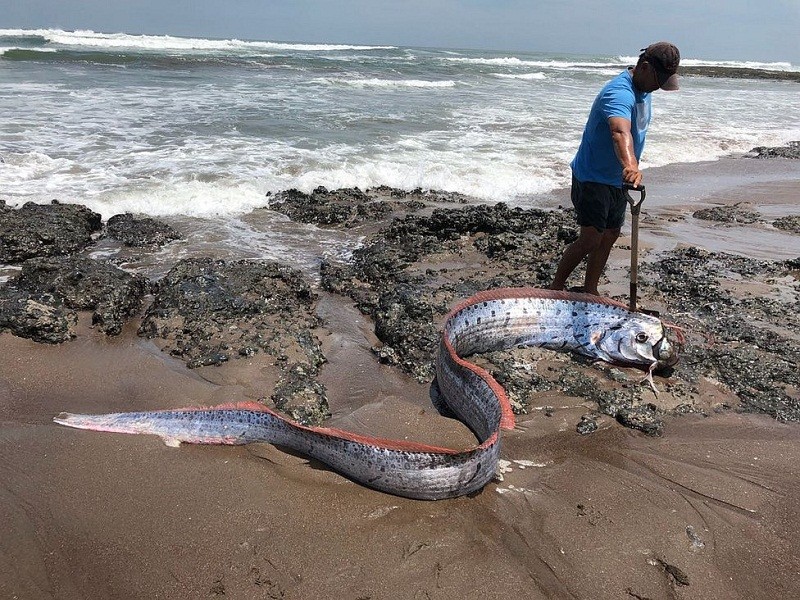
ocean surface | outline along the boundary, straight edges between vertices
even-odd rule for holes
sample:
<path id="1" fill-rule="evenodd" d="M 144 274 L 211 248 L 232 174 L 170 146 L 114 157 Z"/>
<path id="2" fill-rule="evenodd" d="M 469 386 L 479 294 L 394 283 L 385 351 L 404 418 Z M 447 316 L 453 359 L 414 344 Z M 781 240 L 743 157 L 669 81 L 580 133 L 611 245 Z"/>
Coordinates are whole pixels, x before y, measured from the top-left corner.
<path id="1" fill-rule="evenodd" d="M 569 184 L 569 163 L 577 146 L 593 98 L 604 82 L 635 62 L 636 56 L 574 56 L 537 53 L 206 39 L 48 30 L 0 30 L 0 196 L 9 204 L 60 201 L 82 203 L 108 217 L 126 211 L 157 216 L 234 217 L 266 204 L 265 194 L 289 188 L 394 186 L 462 192 L 487 201 L 507 201 L 522 205 L 535 204 L 536 195 Z M 797 82 L 758 79 L 686 76 L 678 93 L 654 93 L 654 117 L 643 159 L 644 167 L 714 159 L 800 138 L 800 96 Z M 799 72 L 799 65 L 708 61 L 687 56 L 682 64 Z"/>

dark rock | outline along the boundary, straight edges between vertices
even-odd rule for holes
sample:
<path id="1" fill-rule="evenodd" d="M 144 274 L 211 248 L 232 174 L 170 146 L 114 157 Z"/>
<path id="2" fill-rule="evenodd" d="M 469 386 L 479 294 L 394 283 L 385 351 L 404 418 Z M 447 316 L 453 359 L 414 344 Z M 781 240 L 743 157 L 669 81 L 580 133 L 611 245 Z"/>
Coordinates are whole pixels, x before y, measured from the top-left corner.
<path id="1" fill-rule="evenodd" d="M 281 213 L 296 221 L 324 226 L 353 226 L 385 217 L 392 209 L 388 203 L 378 200 L 355 188 L 330 191 L 323 187 L 318 187 L 310 195 L 295 189 L 279 192 L 270 198 L 270 209 Z"/>
<path id="2" fill-rule="evenodd" d="M 783 158 L 796 159 L 800 158 L 800 141 L 791 141 L 787 146 L 777 147 L 758 147 L 754 148 L 749 152 L 755 156 L 755 158 Z"/>
<path id="3" fill-rule="evenodd" d="M 379 298 L 379 302 L 373 313 L 375 321 L 375 333 L 392 351 L 402 368 L 420 381 L 432 381 L 434 374 L 433 365 L 431 361 L 433 349 L 439 341 L 438 320 L 434 318 L 435 308 L 427 301 L 419 296 L 415 289 L 406 285 L 385 291 Z"/>
<path id="4" fill-rule="evenodd" d="M 101 228 L 101 216 L 81 205 L 54 203 L 47 205 L 41 205 L 29 202 L 18 209 L 0 206 L 0 262 L 9 263 L 17 263 L 32 257 L 44 257 L 68 255 L 83 249 L 92 243 L 92 234 Z"/>
<path id="5" fill-rule="evenodd" d="M 458 254 L 468 250 L 477 250 L 493 261 L 510 263 L 518 275 L 526 277 L 524 283 L 539 284 L 550 279 L 552 266 L 546 258 L 554 254 L 553 240 L 564 241 L 571 238 L 574 225 L 569 217 L 562 213 L 509 207 L 502 203 L 491 206 L 468 206 L 461 210 L 447 209 L 436 209 L 427 217 L 412 215 L 395 220 L 365 244 L 364 248 L 355 253 L 355 262 L 361 277 L 374 284 L 388 275 L 394 279 L 412 264 L 434 254 Z"/>
<path id="6" fill-rule="evenodd" d="M 773 222 L 773 226 L 777 228 L 791 233 L 800 234 L 800 215 L 791 215 L 777 219 Z"/>
<path id="7" fill-rule="evenodd" d="M 316 425 L 322 423 L 331 416 L 325 387 L 314 379 L 314 375 L 301 365 L 294 365 L 284 375 L 278 383 L 271 398 L 276 408 L 290 415 L 294 420 L 307 425 Z"/>
<path id="8" fill-rule="evenodd" d="M 710 253 L 691 247 L 668 252 L 659 260 L 643 266 L 644 286 L 661 295 L 663 304 L 679 307 L 680 312 L 672 318 L 691 336 L 683 348 L 681 362 L 675 374 L 675 382 L 693 386 L 703 377 L 716 381 L 740 399 L 740 410 L 763 412 L 783 421 L 800 421 L 800 400 L 795 393 L 800 387 L 800 342 L 795 334 L 800 328 L 800 282 L 782 284 L 784 292 L 771 297 L 765 294 L 737 297 L 721 282 L 725 280 L 756 280 L 765 281 L 787 277 L 796 272 L 796 261 L 765 261 L 719 253 Z"/>
<path id="9" fill-rule="evenodd" d="M 763 221 L 759 213 L 749 209 L 744 203 L 737 203 L 732 205 L 717 206 L 698 210 L 693 213 L 693 216 L 698 219 L 728 223 L 752 224 L 753 223 Z"/>
<path id="10" fill-rule="evenodd" d="M 286 190 L 270 196 L 269 208 L 285 215 L 295 221 L 327 227 L 353 227 L 366 223 L 379 221 L 396 211 L 411 213 L 433 206 L 454 203 L 465 204 L 470 201 L 469 197 L 459 193 L 417 189 L 408 191 L 384 186 L 372 188 L 364 192 L 357 188 L 344 188 L 330 191 L 321 185 L 308 194 L 295 189 Z"/>
<path id="11" fill-rule="evenodd" d="M 281 362 L 302 362 L 315 370 L 324 361 L 318 343 L 308 331 L 319 324 L 314 312 L 316 297 L 298 271 L 271 261 L 242 261 L 228 262 L 210 259 L 188 259 L 180 262 L 158 283 L 154 300 L 146 312 L 139 331 L 141 335 L 166 341 L 170 352 L 189 361 L 216 362 L 215 355 L 238 355 L 238 347 L 259 348 Z"/>
<path id="12" fill-rule="evenodd" d="M 120 241 L 126 246 L 133 247 L 159 247 L 171 241 L 183 238 L 179 232 L 167 224 L 148 217 L 136 217 L 128 213 L 111 216 L 106 225 L 106 234 L 113 239 Z"/>
<path id="13" fill-rule="evenodd" d="M 800 72 L 796 71 L 783 71 L 743 67 L 737 67 L 706 65 L 681 65 L 680 70 L 681 76 L 698 76 L 720 78 L 751 79 L 763 79 L 789 81 L 800 81 Z"/>
<path id="14" fill-rule="evenodd" d="M 196 368 L 204 366 L 217 366 L 226 362 L 229 360 L 229 355 L 223 352 L 212 351 L 207 354 L 192 359 L 187 362 L 187 368 Z"/>
<path id="15" fill-rule="evenodd" d="M 379 347 L 372 347 L 371 350 L 377 357 L 381 364 L 398 365 L 401 363 L 400 356 L 396 350 L 390 346 L 386 345 Z"/>
<path id="16" fill-rule="evenodd" d="M 627 427 L 641 431 L 648 435 L 655 436 L 659 436 L 663 434 L 664 428 L 664 424 L 658 413 L 656 407 L 650 404 L 628 407 L 624 407 L 617 412 L 616 418 L 619 423 Z"/>
<path id="17" fill-rule="evenodd" d="M 501 203 L 493 206 L 479 205 L 455 209 L 435 209 L 429 216 L 407 215 L 399 217 L 365 242 L 364 246 L 354 252 L 352 262 L 344 266 L 327 260 L 322 267 L 322 285 L 330 291 L 350 295 L 363 312 L 373 317 L 376 334 L 384 345 L 374 350 L 381 361 L 399 366 L 421 382 L 430 381 L 434 373 L 432 360 L 438 344 L 442 319 L 454 302 L 484 289 L 506 286 L 528 285 L 541 287 L 552 278 L 552 270 L 566 243 L 574 239 L 575 227 L 571 212 L 513 209 Z M 595 380 L 570 373 L 567 361 L 560 385 L 544 379 L 534 371 L 519 370 L 515 351 L 490 353 L 474 358 L 495 377 L 506 390 L 515 412 L 526 412 L 534 394 L 552 390 L 557 384 L 568 393 L 595 399 L 610 412 L 615 401 L 599 390 Z M 463 263 L 457 269 L 439 268 L 438 261 Z"/>
<path id="18" fill-rule="evenodd" d="M 529 349 L 523 350 L 488 352 L 472 359 L 488 371 L 506 391 L 510 403 L 514 411 L 518 414 L 526 413 L 531 399 L 537 394 L 551 391 L 555 386 L 554 382 L 549 381 L 537 373 L 536 369 L 530 369 L 520 368 L 520 364 L 535 364 L 542 351 Z M 552 407 L 547 407 L 544 412 L 548 416 L 552 416 L 553 412 Z"/>
<path id="19" fill-rule="evenodd" d="M 252 356 L 261 350 L 283 374 L 273 396 L 277 406 L 302 422 L 318 424 L 329 414 L 325 388 L 314 379 L 325 360 L 319 343 L 312 330 L 321 324 L 315 312 L 316 296 L 299 271 L 272 261 L 240 261 L 230 262 L 208 259 L 190 259 L 179 262 L 158 284 L 154 300 L 146 312 L 139 331 L 140 335 L 161 340 L 165 350 L 186 361 L 189 368 L 218 365 L 234 358 Z"/>
<path id="20" fill-rule="evenodd" d="M 398 189 L 383 185 L 373 188 L 371 188 L 367 191 L 383 195 L 388 195 L 394 198 L 399 198 L 409 200 L 405 207 L 409 210 L 414 210 L 425 206 L 429 203 L 441 204 L 448 203 L 453 203 L 466 204 L 472 201 L 473 199 L 463 194 L 456 192 L 447 192 L 439 190 L 425 190 L 421 188 L 417 188 L 410 190 Z"/>
<path id="21" fill-rule="evenodd" d="M 75 327 L 77 323 L 77 314 L 61 304 L 57 298 L 47 294 L 36 296 L 26 291 L 17 289 L 12 285 L 0 286 L 0 330 L 7 330 L 19 337 L 27 338 L 37 342 L 55 344 L 67 341 L 75 337 Z"/>
<path id="22" fill-rule="evenodd" d="M 148 285 L 147 281 L 139 275 L 132 275 L 107 262 L 97 261 L 84 257 L 53 257 L 31 259 L 25 262 L 20 273 L 12 282 L 14 286 L 36 297 L 42 297 L 47 294 L 57 298 L 59 303 L 72 309 L 93 311 L 92 322 L 105 333 L 111 335 L 119 334 L 125 321 L 140 310 Z"/>
<path id="23" fill-rule="evenodd" d="M 596 419 L 593 415 L 582 415 L 580 422 L 576 426 L 576 431 L 581 435 L 585 435 L 590 434 L 594 432 L 598 429 L 598 425 Z"/>

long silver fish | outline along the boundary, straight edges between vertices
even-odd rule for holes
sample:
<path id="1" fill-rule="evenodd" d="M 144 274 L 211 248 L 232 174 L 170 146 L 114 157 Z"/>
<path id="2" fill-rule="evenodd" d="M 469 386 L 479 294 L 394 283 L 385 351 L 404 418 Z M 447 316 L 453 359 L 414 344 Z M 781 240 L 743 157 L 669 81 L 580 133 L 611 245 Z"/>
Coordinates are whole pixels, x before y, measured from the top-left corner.
<path id="1" fill-rule="evenodd" d="M 526 288 L 508 288 L 481 292 L 456 306 L 446 318 L 436 362 L 437 382 L 446 405 L 476 434 L 479 444 L 463 451 L 398 440 L 364 436 L 333 428 L 303 426 L 255 402 L 204 408 L 88 415 L 62 413 L 53 419 L 57 423 L 76 428 L 125 433 L 159 434 L 169 446 L 185 443 L 239 445 L 259 441 L 287 447 L 319 460 L 350 479 L 375 489 L 410 498 L 434 500 L 465 495 L 482 489 L 496 474 L 500 450 L 500 429 L 513 429 L 515 419 L 505 392 L 489 373 L 463 358 L 475 353 L 515 347 L 538 346 L 561 351 L 571 351 L 616 364 L 635 365 L 647 370 L 650 381 L 653 370 L 675 364 L 678 352 L 665 336 L 665 327 L 657 317 L 631 312 L 619 302 L 591 295 Z"/>

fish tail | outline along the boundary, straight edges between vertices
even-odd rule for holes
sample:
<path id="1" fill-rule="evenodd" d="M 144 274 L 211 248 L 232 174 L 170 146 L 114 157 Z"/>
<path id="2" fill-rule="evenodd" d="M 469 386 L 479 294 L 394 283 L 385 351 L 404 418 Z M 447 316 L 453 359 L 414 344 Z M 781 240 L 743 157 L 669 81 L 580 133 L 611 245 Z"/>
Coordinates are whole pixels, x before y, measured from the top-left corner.
<path id="1" fill-rule="evenodd" d="M 52 420 L 56 423 L 74 428 L 118 433 L 159 435 L 167 445 L 176 446 L 181 443 L 238 445 L 253 441 L 255 430 L 263 434 L 263 417 L 275 414 L 255 402 L 233 405 L 225 405 L 208 409 L 192 408 L 162 411 L 97 414 L 78 414 L 62 412 Z"/>
<path id="2" fill-rule="evenodd" d="M 92 415 L 63 412 L 53 418 L 53 422 L 73 428 L 101 431 L 124 433 L 148 433 L 142 430 L 141 418 L 136 417 L 145 413 L 119 413 L 101 414 Z"/>

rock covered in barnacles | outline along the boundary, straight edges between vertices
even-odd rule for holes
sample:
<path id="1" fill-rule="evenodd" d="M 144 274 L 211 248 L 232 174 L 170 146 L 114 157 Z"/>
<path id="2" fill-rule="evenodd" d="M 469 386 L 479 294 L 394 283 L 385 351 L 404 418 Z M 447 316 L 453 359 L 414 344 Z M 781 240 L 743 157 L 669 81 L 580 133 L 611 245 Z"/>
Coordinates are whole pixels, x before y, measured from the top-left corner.
<path id="1" fill-rule="evenodd" d="M 6 330 L 19 337 L 27 338 L 37 342 L 56 344 L 65 342 L 75 337 L 75 327 L 77 323 L 77 314 L 53 296 L 49 294 L 35 295 L 8 285 L 0 287 L 0 331 Z"/>
<path id="2" fill-rule="evenodd" d="M 7 326 L 16 335 L 44 342 L 59 343 L 74 337 L 75 310 L 93 311 L 91 322 L 107 335 L 118 335 L 126 321 L 140 310 L 143 298 L 148 288 L 148 282 L 140 276 L 128 273 L 105 261 L 99 261 L 80 256 L 70 257 L 32 258 L 24 262 L 20 273 L 7 284 L 15 300 L 5 306 L 14 308 L 18 317 L 12 318 Z M 21 315 L 28 314 L 32 309 L 38 316 L 33 319 Z M 44 321 L 51 322 L 44 326 Z"/>
<path id="3" fill-rule="evenodd" d="M 292 220 L 324 226 L 338 225 L 351 226 L 385 217 L 392 209 L 388 203 L 377 199 L 356 188 L 348 188 L 331 191 L 321 186 L 309 194 L 293 189 L 280 192 L 270 197 L 269 204 L 270 209 L 289 216 Z"/>
<path id="4" fill-rule="evenodd" d="M 93 242 L 93 234 L 101 229 L 101 216 L 84 206 L 73 204 L 63 204 L 54 200 L 51 204 L 43 205 L 29 202 L 17 209 L 0 204 L 0 263 L 18 263 L 30 258 L 69 255 L 85 248 Z"/>
<path id="5" fill-rule="evenodd" d="M 313 331 L 321 323 L 315 312 L 317 297 L 299 271 L 273 261 L 228 261 L 197 258 L 179 261 L 158 284 L 153 302 L 147 309 L 139 331 L 140 335 L 156 339 L 171 354 L 185 360 L 190 368 L 219 365 L 233 359 L 264 353 L 281 373 L 281 380 L 273 393 L 273 400 L 278 408 L 304 423 L 318 424 L 330 415 L 324 386 L 315 380 L 325 359 L 319 341 Z"/>
<path id="6" fill-rule="evenodd" d="M 170 225 L 149 217 L 135 216 L 129 213 L 113 215 L 106 223 L 106 234 L 113 239 L 120 241 L 126 246 L 133 247 L 159 247 L 171 241 L 181 239 L 182 235 Z"/>

